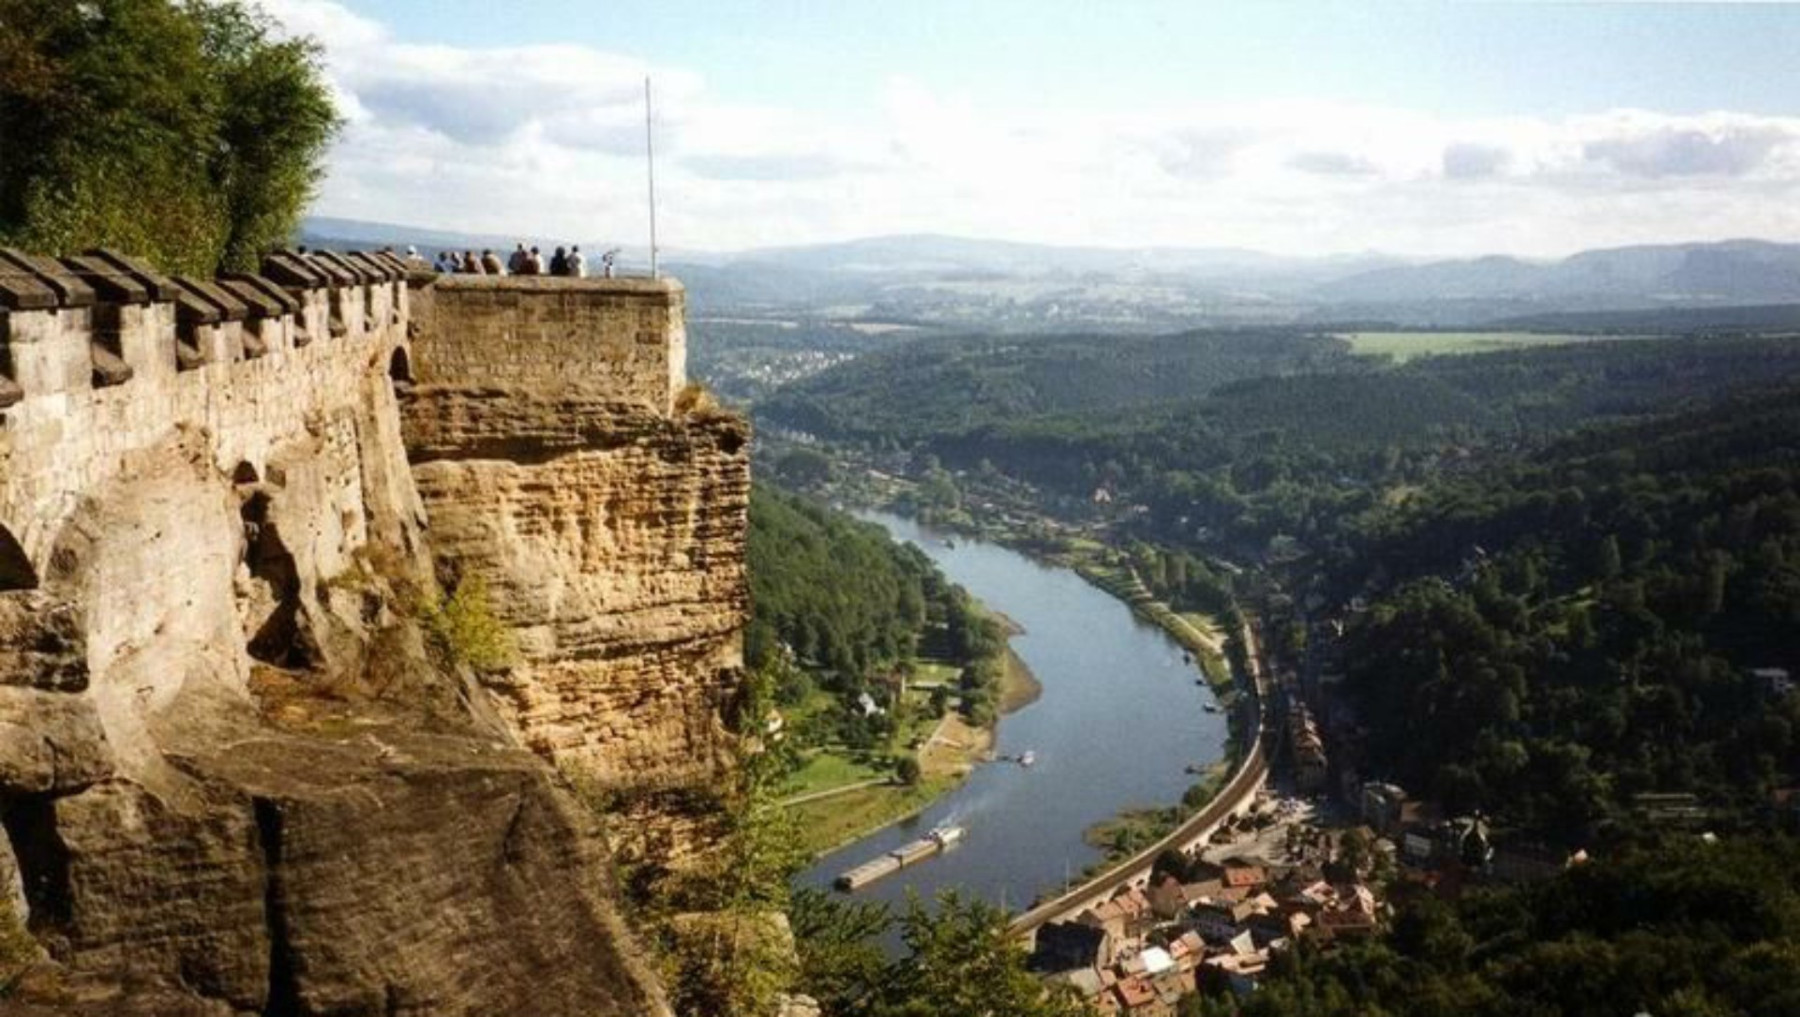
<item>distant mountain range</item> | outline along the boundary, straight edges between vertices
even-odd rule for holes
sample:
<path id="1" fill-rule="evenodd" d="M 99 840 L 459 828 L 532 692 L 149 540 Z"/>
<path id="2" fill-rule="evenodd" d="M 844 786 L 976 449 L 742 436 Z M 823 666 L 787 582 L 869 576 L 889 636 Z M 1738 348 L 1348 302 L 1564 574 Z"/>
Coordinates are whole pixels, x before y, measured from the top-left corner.
<path id="1" fill-rule="evenodd" d="M 1422 261 L 1375 253 L 1298 258 L 1236 248 L 1141 248 L 1069 247 L 933 235 L 903 235 L 733 252 L 664 250 L 662 261 L 686 282 L 697 305 L 711 311 L 746 307 L 797 313 L 826 304 L 851 305 L 932 324 L 984 326 L 1003 309 L 1007 318 L 996 326 L 1022 328 L 1120 324 L 1150 329 L 1179 324 L 1348 321 L 1453 325 L 1544 314 L 1800 303 L 1800 244 L 1739 240 L 1597 249 L 1545 262 L 1498 255 L 1470 259 Z M 300 241 L 318 246 L 418 246 L 428 254 L 445 248 L 510 250 L 519 240 L 548 249 L 576 238 L 507 237 L 315 217 L 305 222 Z M 590 253 L 622 246 L 621 265 L 627 272 L 647 267 L 645 252 L 631 245 L 576 239 Z"/>
<path id="2" fill-rule="evenodd" d="M 1800 297 L 1800 245 L 1749 240 L 1628 247 L 1585 251 L 1558 261 L 1536 262 L 1501 256 L 1390 267 L 1352 275 L 1320 286 L 1316 294 L 1330 300 L 1361 301 L 1501 299 L 1546 299 L 1608 296 L 1663 303 L 1790 301 Z"/>

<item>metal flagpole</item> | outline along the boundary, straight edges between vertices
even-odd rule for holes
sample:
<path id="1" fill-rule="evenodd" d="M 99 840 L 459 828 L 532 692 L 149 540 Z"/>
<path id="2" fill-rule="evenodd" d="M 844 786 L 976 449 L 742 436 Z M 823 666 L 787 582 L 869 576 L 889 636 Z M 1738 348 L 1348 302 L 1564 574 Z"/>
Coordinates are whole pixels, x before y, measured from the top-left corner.
<path id="1" fill-rule="evenodd" d="M 651 278 L 659 278 L 658 252 L 656 228 L 656 207 L 651 79 L 646 75 L 645 83 L 646 139 L 648 178 L 650 253 Z"/>

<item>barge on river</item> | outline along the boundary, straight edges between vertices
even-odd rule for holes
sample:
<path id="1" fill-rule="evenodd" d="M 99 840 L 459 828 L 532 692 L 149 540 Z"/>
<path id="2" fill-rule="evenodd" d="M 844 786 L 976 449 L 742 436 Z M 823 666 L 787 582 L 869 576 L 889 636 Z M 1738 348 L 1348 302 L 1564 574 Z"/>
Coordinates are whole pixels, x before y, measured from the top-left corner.
<path id="1" fill-rule="evenodd" d="M 857 890 L 902 869 L 948 850 L 963 838 L 964 832 L 961 826 L 945 825 L 933 829 L 925 837 L 908 843 L 881 856 L 847 871 L 837 877 L 835 884 L 838 889 L 848 892 Z"/>

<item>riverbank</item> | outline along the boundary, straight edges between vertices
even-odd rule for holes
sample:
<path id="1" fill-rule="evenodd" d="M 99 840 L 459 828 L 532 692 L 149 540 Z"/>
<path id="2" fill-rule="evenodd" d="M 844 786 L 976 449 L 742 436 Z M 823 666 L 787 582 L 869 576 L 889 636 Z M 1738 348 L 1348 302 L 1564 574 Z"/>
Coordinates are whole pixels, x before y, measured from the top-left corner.
<path id="1" fill-rule="evenodd" d="M 920 780 L 910 785 L 891 780 L 876 783 L 851 781 L 839 791 L 813 792 L 787 805 L 802 839 L 802 847 L 811 858 L 820 856 L 920 813 L 939 798 L 961 786 L 976 767 L 991 760 L 1001 719 L 1036 701 L 1042 695 L 1042 685 L 1009 643 L 1001 657 L 996 718 L 987 725 L 973 725 L 955 707 L 947 711 L 913 751 L 920 768 Z M 1025 630 L 1002 613 L 984 608 L 1000 625 L 1008 640 Z"/>
<path id="2" fill-rule="evenodd" d="M 1178 613 L 1152 593 L 1128 564 L 1120 563 L 1118 550 L 1097 540 L 1070 541 L 1054 552 L 1010 532 L 976 528 L 966 531 L 969 536 L 999 544 L 1035 560 L 1068 569 L 1127 606 L 1136 615 L 1158 627 L 1186 651 L 1197 672 L 1228 715 L 1227 755 L 1200 781 L 1187 789 L 1180 804 L 1163 807 L 1131 806 L 1083 834 L 1092 846 L 1109 846 L 1121 829 L 1133 840 L 1160 837 L 1205 806 L 1223 783 L 1222 775 L 1241 758 L 1244 737 L 1232 708 L 1240 694 L 1224 651 L 1224 638 L 1215 619 L 1196 613 Z M 952 709 L 916 752 L 921 779 L 911 786 L 895 782 L 850 784 L 840 793 L 814 797 L 793 806 L 808 854 L 815 858 L 922 812 L 939 798 L 960 786 L 977 765 L 991 761 L 999 719 L 1035 702 L 1042 694 L 1042 685 L 1012 647 L 1009 639 L 1024 633 L 1023 627 L 1004 613 L 983 604 L 983 611 L 1000 625 L 1009 641 L 1003 656 L 995 722 L 974 726 Z"/>

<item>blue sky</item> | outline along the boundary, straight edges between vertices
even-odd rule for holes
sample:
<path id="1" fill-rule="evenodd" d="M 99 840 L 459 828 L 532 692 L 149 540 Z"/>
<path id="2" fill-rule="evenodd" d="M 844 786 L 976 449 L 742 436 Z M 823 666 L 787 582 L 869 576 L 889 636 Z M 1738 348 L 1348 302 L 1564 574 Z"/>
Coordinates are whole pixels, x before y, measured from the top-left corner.
<path id="1" fill-rule="evenodd" d="M 446 0 L 264 0 L 285 22 L 323 38 L 351 122 L 318 211 L 473 229 L 556 231 L 566 220 L 629 234 L 638 216 L 634 81 L 656 76 L 671 236 L 678 246 L 728 248 L 896 232 L 940 232 L 1064 243 L 1230 245 L 1294 252 L 1381 249 L 1430 255 L 1491 251 L 1551 255 L 1595 245 L 1755 234 L 1800 240 L 1800 95 L 1792 65 L 1800 46 L 1800 6 L 1162 3 L 977 0 L 953 2 L 583 3 Z"/>
<path id="2" fill-rule="evenodd" d="M 718 89 L 750 101 L 845 107 L 874 100 L 886 75 L 905 74 L 994 101 L 1044 100 L 1062 104 L 1119 103 L 1171 91 L 1228 100 L 1325 95 L 1374 103 L 1410 103 L 1446 113 L 1579 112 L 1634 105 L 1687 114 L 1719 109 L 1766 113 L 1800 112 L 1793 65 L 1800 48 L 1800 5 L 1360 3 L 1312 4 L 1021 0 L 909 0 L 902 2 L 787 0 L 776 2 L 498 3 L 480 0 L 361 0 L 350 5 L 388 24 L 405 40 L 472 46 L 563 40 L 700 69 Z"/>

